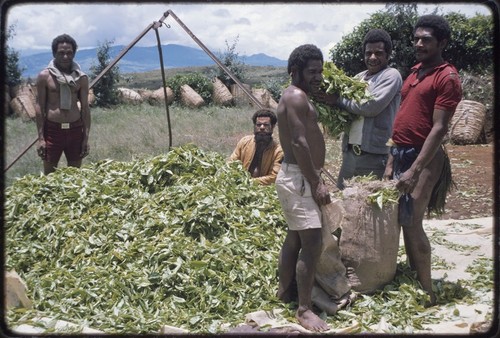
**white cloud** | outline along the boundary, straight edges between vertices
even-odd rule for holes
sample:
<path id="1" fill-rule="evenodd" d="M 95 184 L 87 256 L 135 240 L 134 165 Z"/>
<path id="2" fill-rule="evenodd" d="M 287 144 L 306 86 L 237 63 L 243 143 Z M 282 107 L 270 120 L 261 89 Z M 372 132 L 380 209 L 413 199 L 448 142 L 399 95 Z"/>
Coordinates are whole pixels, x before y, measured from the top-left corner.
<path id="1" fill-rule="evenodd" d="M 171 9 L 177 16 L 200 41 L 214 52 L 225 51 L 227 42 L 231 44 L 238 37 L 236 48 L 240 55 L 263 53 L 286 60 L 290 52 L 297 46 L 304 43 L 312 43 L 321 48 L 327 58 L 330 49 L 363 20 L 379 10 L 384 10 L 384 3 L 370 4 L 314 3 L 302 4 L 226 3 L 222 4 L 202 3 L 121 3 L 57 4 L 51 5 L 34 3 L 23 5 L 14 5 L 7 13 L 7 25 L 15 24 L 15 36 L 9 41 L 9 45 L 18 51 L 37 49 L 50 50 L 51 41 L 56 36 L 63 33 L 69 34 L 75 38 L 81 49 L 95 47 L 105 41 L 113 41 L 115 45 L 128 45 L 152 23 L 159 20 L 166 11 Z M 158 30 L 162 44 L 172 43 L 199 47 L 173 18 L 167 17 L 165 24 Z M 489 14 L 487 7 L 477 4 L 447 4 L 439 6 L 445 11 L 453 10 L 472 16 L 477 12 Z M 155 33 L 151 30 L 136 44 L 142 46 L 151 46 L 156 44 Z M 433 9 L 435 5 L 421 5 L 418 10 Z"/>

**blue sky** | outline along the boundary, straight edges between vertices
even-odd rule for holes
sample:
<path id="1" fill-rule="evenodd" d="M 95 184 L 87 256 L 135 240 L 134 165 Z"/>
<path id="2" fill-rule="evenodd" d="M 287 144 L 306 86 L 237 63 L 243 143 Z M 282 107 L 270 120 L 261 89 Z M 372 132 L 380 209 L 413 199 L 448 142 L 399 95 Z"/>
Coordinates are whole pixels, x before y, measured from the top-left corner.
<path id="1" fill-rule="evenodd" d="M 52 39 L 59 34 L 66 33 L 74 37 L 82 49 L 95 47 L 105 41 L 113 41 L 114 45 L 128 45 L 151 23 L 159 20 L 168 9 L 172 10 L 187 27 L 213 52 L 222 52 L 237 39 L 236 50 L 240 55 L 251 55 L 257 53 L 262 53 L 286 60 L 293 48 L 304 43 L 312 43 L 318 46 L 326 56 L 329 50 L 362 21 L 377 11 L 384 9 L 386 3 L 319 3 L 315 4 L 253 3 L 183 3 L 179 2 L 149 3 L 128 2 L 124 3 L 75 3 L 59 4 L 30 3 L 14 5 L 6 12 L 5 20 L 8 26 L 15 25 L 15 36 L 9 41 L 9 45 L 23 54 L 37 52 L 49 51 Z M 170 27 L 163 26 L 158 30 L 162 44 L 178 44 L 199 47 L 174 19 L 169 17 L 165 21 Z M 462 13 L 468 16 L 491 13 L 489 7 L 473 2 L 463 3 L 440 3 L 439 7 L 443 13 L 453 11 Z M 149 46 L 156 45 L 156 34 L 151 30 L 138 42 L 137 46 Z M 434 9 L 437 5 L 419 4 L 419 14 L 424 14 Z"/>

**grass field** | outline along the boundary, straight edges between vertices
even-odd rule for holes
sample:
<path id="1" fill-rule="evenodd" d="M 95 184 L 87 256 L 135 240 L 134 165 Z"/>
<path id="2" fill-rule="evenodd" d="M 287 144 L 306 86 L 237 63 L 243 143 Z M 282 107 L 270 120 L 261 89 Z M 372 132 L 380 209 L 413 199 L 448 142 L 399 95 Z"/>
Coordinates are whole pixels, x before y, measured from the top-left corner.
<path id="1" fill-rule="evenodd" d="M 169 129 L 167 115 L 164 106 L 153 106 L 147 103 L 137 105 L 119 105 L 109 109 L 99 108 L 91 108 L 90 155 L 84 159 L 84 164 L 105 159 L 113 159 L 119 161 L 129 161 L 139 158 L 156 155 L 169 151 Z M 169 107 L 172 147 L 193 143 L 203 149 L 218 152 L 228 157 L 239 139 L 244 135 L 253 133 L 251 118 L 256 108 L 247 103 L 240 103 L 231 107 L 212 105 L 193 110 L 176 103 Z M 5 167 L 9 166 L 37 138 L 36 125 L 33 121 L 23 122 L 20 118 L 8 117 L 5 120 L 4 159 Z M 7 187 L 17 178 L 29 174 L 39 175 L 43 171 L 41 159 L 36 155 L 36 143 L 4 173 L 4 182 Z M 270 84 L 284 83 L 287 79 L 285 67 L 254 67 L 246 66 L 242 81 L 254 87 L 264 87 Z M 161 70 L 143 73 L 123 74 L 118 86 L 136 89 L 158 89 L 162 83 Z M 199 72 L 208 76 L 215 72 L 215 66 L 166 69 L 166 78 L 182 73 Z M 327 140 L 328 151 L 326 161 L 335 168 L 340 161 L 337 140 Z M 64 155 L 58 167 L 66 167 Z M 275 129 L 275 139 L 279 138 Z"/>
<path id="2" fill-rule="evenodd" d="M 165 108 L 160 106 L 154 106 L 144 103 L 140 105 L 121 105 L 111 109 L 95 108 L 91 109 L 92 119 L 90 138 L 90 153 L 83 163 L 87 163 L 107 159 L 126 161 L 152 156 L 167 152 L 169 147 L 169 133 L 168 122 Z M 218 152 L 228 157 L 239 139 L 244 135 L 253 133 L 251 117 L 256 108 L 248 105 L 230 107 L 208 106 L 193 110 L 175 104 L 169 107 L 173 147 L 193 143 L 203 149 Z M 37 137 L 36 126 L 35 122 L 24 122 L 18 118 L 7 118 L 5 126 L 5 166 L 10 165 L 20 153 L 30 145 Z M 36 155 L 36 143 L 5 173 L 5 186 L 10 185 L 15 178 L 30 174 L 39 175 L 42 171 L 42 160 Z M 337 163 L 339 158 L 337 141 L 328 140 L 329 153 L 326 162 Z M 66 167 L 66 162 L 63 155 L 59 167 Z M 275 138 L 279 137 L 275 129 Z"/>

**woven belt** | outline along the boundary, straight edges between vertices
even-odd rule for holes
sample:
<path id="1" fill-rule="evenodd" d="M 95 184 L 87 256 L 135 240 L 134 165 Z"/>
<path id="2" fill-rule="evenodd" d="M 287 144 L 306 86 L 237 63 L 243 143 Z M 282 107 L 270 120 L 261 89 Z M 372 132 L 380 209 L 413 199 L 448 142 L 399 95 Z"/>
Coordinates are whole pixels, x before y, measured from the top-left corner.
<path id="1" fill-rule="evenodd" d="M 51 126 L 60 129 L 71 129 L 83 126 L 83 124 L 82 120 L 78 120 L 73 122 L 61 123 L 47 120 L 44 122 Z"/>
<path id="2" fill-rule="evenodd" d="M 348 144 L 348 149 L 352 149 L 353 153 L 358 156 L 359 156 L 363 153 L 362 152 L 360 145 L 354 144 Z"/>

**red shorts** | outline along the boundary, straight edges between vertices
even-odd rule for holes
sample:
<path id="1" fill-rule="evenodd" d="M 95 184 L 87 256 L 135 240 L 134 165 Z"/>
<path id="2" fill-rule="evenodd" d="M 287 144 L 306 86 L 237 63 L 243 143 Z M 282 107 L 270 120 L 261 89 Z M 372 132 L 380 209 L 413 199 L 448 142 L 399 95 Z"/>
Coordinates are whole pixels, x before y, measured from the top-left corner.
<path id="1" fill-rule="evenodd" d="M 75 122 L 64 124 L 45 120 L 44 127 L 44 134 L 46 145 L 46 156 L 45 160 L 52 163 L 58 163 L 63 152 L 65 155 L 68 162 L 77 161 L 81 159 L 81 149 L 83 138 L 83 122 L 79 120 Z"/>

